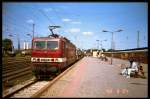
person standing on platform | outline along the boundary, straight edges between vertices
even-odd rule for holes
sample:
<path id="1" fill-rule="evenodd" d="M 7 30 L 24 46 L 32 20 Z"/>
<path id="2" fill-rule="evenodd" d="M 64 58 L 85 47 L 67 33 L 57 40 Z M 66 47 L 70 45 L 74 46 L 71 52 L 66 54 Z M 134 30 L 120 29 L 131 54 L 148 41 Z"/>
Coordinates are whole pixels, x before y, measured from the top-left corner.
<path id="1" fill-rule="evenodd" d="M 131 68 L 132 66 L 132 64 L 134 60 L 135 59 L 131 56 L 132 57 L 129 57 L 130 66 L 128 67 Z"/>

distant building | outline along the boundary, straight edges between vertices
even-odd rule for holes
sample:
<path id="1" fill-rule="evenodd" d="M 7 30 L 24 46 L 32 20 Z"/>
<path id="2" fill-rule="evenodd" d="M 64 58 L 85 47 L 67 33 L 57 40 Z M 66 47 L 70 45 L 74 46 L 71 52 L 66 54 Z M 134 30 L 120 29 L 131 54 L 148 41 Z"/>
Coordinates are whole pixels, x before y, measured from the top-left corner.
<path id="1" fill-rule="evenodd" d="M 97 57 L 97 51 L 93 51 L 93 57 Z"/>
<path id="2" fill-rule="evenodd" d="M 29 43 L 28 42 L 24 42 L 23 44 L 23 48 L 24 50 L 29 49 Z"/>

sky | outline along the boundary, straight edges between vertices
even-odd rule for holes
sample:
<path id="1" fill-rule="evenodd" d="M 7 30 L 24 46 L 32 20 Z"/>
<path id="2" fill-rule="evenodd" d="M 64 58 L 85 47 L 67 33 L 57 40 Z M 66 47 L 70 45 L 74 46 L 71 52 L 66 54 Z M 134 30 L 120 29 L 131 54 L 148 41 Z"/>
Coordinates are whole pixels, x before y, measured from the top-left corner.
<path id="1" fill-rule="evenodd" d="M 111 48 L 112 34 L 113 31 L 114 45 L 115 50 L 122 50 L 126 49 L 137 48 L 138 42 L 137 37 L 138 39 L 138 30 L 139 32 L 139 47 L 148 47 L 148 3 L 142 2 L 84 2 L 43 2 L 45 3 L 37 2 L 6 2 L 2 4 L 2 35 L 3 39 L 6 38 L 10 38 L 13 42 L 14 47 L 17 49 L 18 47 L 18 37 L 20 40 L 21 48 L 23 48 L 23 42 L 29 42 L 30 46 L 33 33 L 33 24 L 35 24 L 35 32 L 34 37 L 44 37 L 50 35 L 51 33 L 48 28 L 48 26 L 53 25 L 61 26 L 61 28 L 56 29 L 54 32 L 69 39 L 73 43 L 75 44 L 77 48 L 86 49 L 94 49 L 99 48 L 99 49 L 103 48 L 107 49 L 107 50 Z M 116 32 L 120 29 L 124 31 Z M 103 32 L 103 30 L 107 31 L 109 32 Z M 26 34 L 31 34 L 29 35 Z"/>

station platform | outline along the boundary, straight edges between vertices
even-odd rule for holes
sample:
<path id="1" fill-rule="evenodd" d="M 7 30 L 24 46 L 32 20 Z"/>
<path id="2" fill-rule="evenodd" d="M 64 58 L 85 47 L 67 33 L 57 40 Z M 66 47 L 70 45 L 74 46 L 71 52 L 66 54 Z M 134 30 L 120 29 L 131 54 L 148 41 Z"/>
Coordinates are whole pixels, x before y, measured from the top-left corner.
<path id="1" fill-rule="evenodd" d="M 116 97 L 129 98 L 129 97 L 133 98 L 148 97 L 148 77 L 144 78 L 146 79 L 140 78 L 136 78 L 130 77 L 132 78 L 127 78 L 119 74 L 121 71 L 120 64 L 122 64 L 123 63 L 128 65 L 130 63 L 129 62 L 124 60 L 118 59 L 113 59 L 113 65 L 110 65 L 110 60 L 109 58 L 107 62 L 103 61 L 100 60 L 100 59 L 92 57 L 85 57 L 73 65 L 73 68 L 68 72 L 54 84 L 44 93 L 40 96 L 40 98 L 59 97 L 76 97 L 74 98 L 87 97 L 87 98 L 96 97 L 102 98 L 109 97 Z M 149 74 L 148 73 L 147 65 L 144 65 L 144 67 L 145 73 Z"/>

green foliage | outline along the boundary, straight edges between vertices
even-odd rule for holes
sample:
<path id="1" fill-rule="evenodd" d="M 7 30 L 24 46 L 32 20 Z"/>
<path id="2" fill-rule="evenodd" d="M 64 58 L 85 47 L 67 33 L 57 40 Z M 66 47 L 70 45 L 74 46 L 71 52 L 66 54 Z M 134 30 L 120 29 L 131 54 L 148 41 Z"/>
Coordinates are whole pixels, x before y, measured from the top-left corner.
<path id="1" fill-rule="evenodd" d="M 106 52 L 106 50 L 105 49 L 101 49 L 104 51 L 102 52 Z"/>
<path id="2" fill-rule="evenodd" d="M 21 56 L 21 51 L 19 50 L 15 50 L 15 56 L 17 57 L 21 57 L 22 55 Z"/>
<path id="3" fill-rule="evenodd" d="M 17 57 L 21 57 L 23 55 L 21 53 L 17 53 L 16 56 Z"/>
<path id="4" fill-rule="evenodd" d="M 106 51 L 110 52 L 114 51 L 113 52 L 116 50 L 112 49 L 109 49 Z"/>
<path id="5" fill-rule="evenodd" d="M 2 51 L 3 57 L 14 56 L 16 55 L 13 53 L 13 43 L 10 39 L 6 38 L 2 40 Z"/>
<path id="6" fill-rule="evenodd" d="M 2 41 L 3 51 L 7 52 L 8 51 L 12 51 L 12 46 L 13 44 L 11 40 L 6 38 L 7 39 L 5 39 Z"/>

